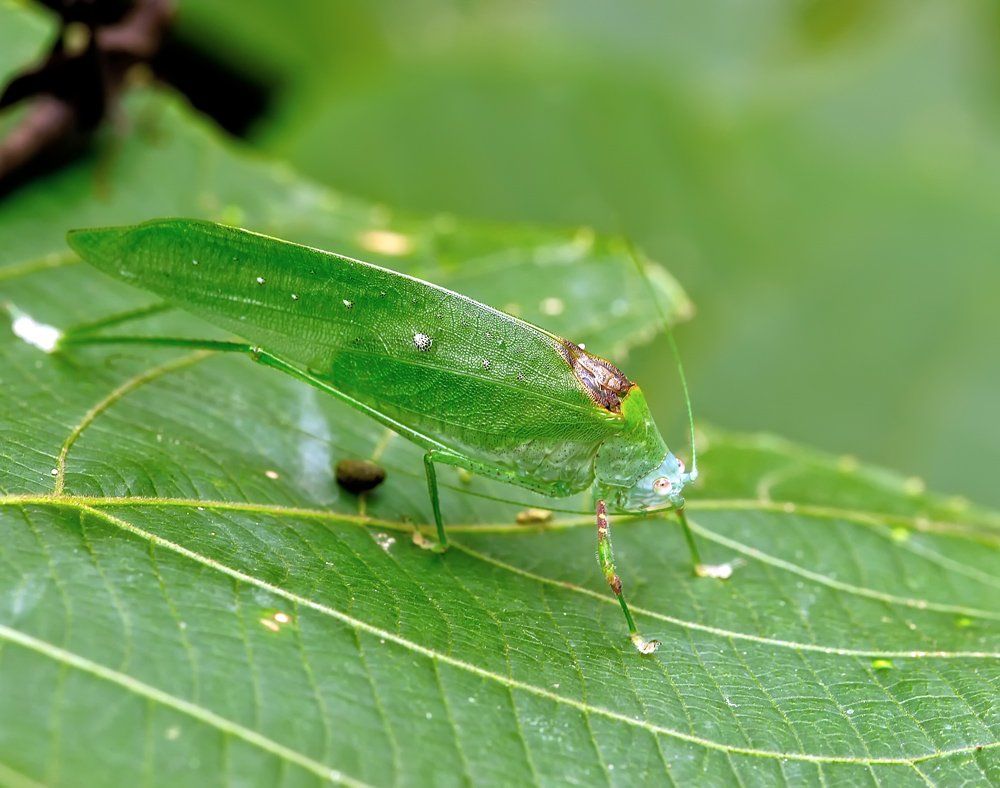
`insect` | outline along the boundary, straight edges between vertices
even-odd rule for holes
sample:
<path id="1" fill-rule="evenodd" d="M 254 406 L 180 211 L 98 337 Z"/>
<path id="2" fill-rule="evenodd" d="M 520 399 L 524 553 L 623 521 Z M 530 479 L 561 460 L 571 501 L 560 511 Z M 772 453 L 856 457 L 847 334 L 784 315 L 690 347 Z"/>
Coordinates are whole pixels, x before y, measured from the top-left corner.
<path id="1" fill-rule="evenodd" d="M 60 335 L 56 348 L 108 343 L 139 343 L 246 353 L 255 361 L 310 384 L 361 411 L 423 449 L 426 481 L 438 537 L 432 548 L 443 552 L 449 545 L 440 505 L 436 467 L 447 464 L 555 498 L 590 490 L 594 493 L 600 566 L 623 611 L 632 643 L 643 654 L 653 653 L 660 643 L 645 639 L 636 628 L 614 562 L 608 511 L 627 513 L 673 510 L 680 522 L 698 575 L 725 576 L 702 564 L 684 512 L 683 488 L 698 477 L 694 455 L 690 472 L 667 447 L 650 414 L 642 390 L 609 361 L 587 352 L 582 346 L 447 289 L 378 266 L 246 231 L 198 220 L 164 219 L 133 226 L 70 231 L 67 242 L 83 259 L 109 275 L 156 293 L 169 303 L 248 340 L 231 342 L 168 337 L 110 336 L 96 330 L 131 318 L 128 314 Z M 690 425 L 690 402 L 681 369 Z"/>

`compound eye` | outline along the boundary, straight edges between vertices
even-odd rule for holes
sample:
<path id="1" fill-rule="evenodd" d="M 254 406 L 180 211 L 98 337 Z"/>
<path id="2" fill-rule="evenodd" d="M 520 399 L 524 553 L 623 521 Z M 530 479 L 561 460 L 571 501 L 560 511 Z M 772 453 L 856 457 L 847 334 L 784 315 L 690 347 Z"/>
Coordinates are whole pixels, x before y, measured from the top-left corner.
<path id="1" fill-rule="evenodd" d="M 679 467 L 679 473 L 682 474 L 685 472 L 685 465 L 683 461 L 679 458 L 677 458 L 677 462 Z"/>
<path id="2" fill-rule="evenodd" d="M 652 486 L 655 493 L 659 495 L 664 496 L 668 494 L 672 487 L 672 483 L 669 478 L 662 477 L 655 480 Z"/>

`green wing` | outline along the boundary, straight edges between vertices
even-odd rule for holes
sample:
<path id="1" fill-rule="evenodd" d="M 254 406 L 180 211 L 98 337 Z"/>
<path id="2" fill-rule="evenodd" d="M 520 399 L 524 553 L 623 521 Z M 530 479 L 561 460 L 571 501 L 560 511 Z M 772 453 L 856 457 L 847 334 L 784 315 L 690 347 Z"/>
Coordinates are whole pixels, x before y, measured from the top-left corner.
<path id="1" fill-rule="evenodd" d="M 170 219 L 135 226 L 73 231 L 68 242 L 87 261 L 112 276 L 148 290 L 274 354 L 301 365 L 339 389 L 431 439 L 471 459 L 512 470 L 527 483 L 557 484 L 569 491 L 584 488 L 591 480 L 597 446 L 621 429 L 621 418 L 592 402 L 565 359 L 556 336 L 449 290 L 393 271 L 342 256 L 203 221 Z"/>

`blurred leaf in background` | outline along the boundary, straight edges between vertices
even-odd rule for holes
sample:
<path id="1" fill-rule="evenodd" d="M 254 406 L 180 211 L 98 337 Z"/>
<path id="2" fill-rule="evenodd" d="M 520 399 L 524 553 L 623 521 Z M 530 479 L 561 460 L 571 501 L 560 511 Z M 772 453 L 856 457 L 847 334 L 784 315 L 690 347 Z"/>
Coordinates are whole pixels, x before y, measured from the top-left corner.
<path id="1" fill-rule="evenodd" d="M 533 2 L 335 3 L 208 0 L 181 4 L 180 28 L 186 36 L 275 88 L 271 110 L 255 125 L 254 141 L 335 187 L 404 208 L 563 225 L 589 224 L 630 236 L 686 283 L 701 314 L 682 335 L 700 417 L 731 427 L 766 429 L 929 477 L 934 486 L 1000 504 L 995 472 L 1000 456 L 999 243 L 995 231 L 1000 211 L 1000 115 L 1000 15 L 995 4 L 822 0 L 754 3 L 627 0 L 621 3 Z M 632 360 L 665 420 L 678 414 L 672 381 L 658 379 L 665 362 L 662 347 L 650 347 Z"/>

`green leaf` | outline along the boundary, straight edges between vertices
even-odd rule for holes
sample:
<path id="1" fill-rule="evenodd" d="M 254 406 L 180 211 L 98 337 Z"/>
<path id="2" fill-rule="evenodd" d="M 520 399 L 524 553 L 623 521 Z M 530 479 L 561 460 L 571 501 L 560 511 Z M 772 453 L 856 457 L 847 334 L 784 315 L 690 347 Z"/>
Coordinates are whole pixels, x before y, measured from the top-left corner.
<path id="1" fill-rule="evenodd" d="M 987 783 L 999 780 L 996 698 L 1000 649 L 997 562 L 1000 521 L 993 513 L 927 494 L 914 481 L 769 439 L 706 433 L 701 453 L 703 477 L 690 496 L 690 516 L 709 561 L 743 560 L 730 582 L 693 578 L 679 529 L 667 518 L 613 521 L 619 567 L 643 632 L 664 642 L 653 658 L 636 654 L 594 559 L 595 532 L 583 501 L 557 501 L 564 511 L 545 527 L 516 525 L 516 513 L 540 500 L 515 489 L 442 471 L 445 513 L 457 547 L 440 557 L 411 544 L 412 526 L 431 520 L 418 451 L 315 391 L 239 358 L 109 347 L 49 357 L 0 329 L 0 782 L 12 784 L 278 784 L 637 783 Z M 129 108 L 130 135 L 0 204 L 0 298 L 62 327 L 147 303 L 147 296 L 104 278 L 66 253 L 60 237 L 69 226 L 132 222 L 167 213 L 227 218 L 267 232 L 388 263 L 504 306 L 508 298 L 532 318 L 614 355 L 647 337 L 654 323 L 651 296 L 618 242 L 582 233 L 483 228 L 403 217 L 321 190 L 279 168 L 239 156 L 168 97 L 144 93 Z M 363 499 L 346 494 L 333 481 L 332 464 L 347 457 L 376 457 L 389 473 L 385 484 Z M 689 309 L 680 289 L 662 274 L 656 296 L 676 314 Z M 149 331 L 204 330 L 182 314 L 150 317 Z M 405 239 L 409 253 L 377 257 L 373 239 Z M 593 313 L 613 293 L 628 306 L 613 322 Z M 20 16 L 0 6 L 0 30 Z M 564 299 L 561 315 L 544 306 L 550 296 Z"/>

